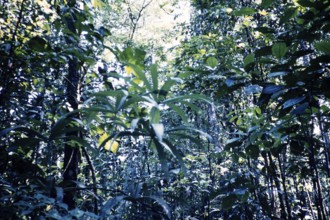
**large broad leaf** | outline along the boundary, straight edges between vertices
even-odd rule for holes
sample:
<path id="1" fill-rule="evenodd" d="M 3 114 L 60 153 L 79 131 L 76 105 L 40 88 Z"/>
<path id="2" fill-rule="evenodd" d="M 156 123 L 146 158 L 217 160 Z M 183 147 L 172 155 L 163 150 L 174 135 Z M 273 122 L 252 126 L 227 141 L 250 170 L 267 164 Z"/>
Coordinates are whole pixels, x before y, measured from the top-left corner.
<path id="1" fill-rule="evenodd" d="M 103 144 L 103 146 L 105 150 L 110 151 L 115 154 L 117 153 L 119 147 L 119 143 L 116 140 L 112 139 L 109 140 L 105 142 L 105 140 L 109 138 L 110 135 L 109 135 L 105 133 L 99 138 L 98 143 L 100 147 Z M 104 144 L 102 143 L 106 143 Z"/>
<path id="2" fill-rule="evenodd" d="M 133 64 L 129 64 L 129 66 L 133 68 L 134 72 L 134 73 L 137 77 L 143 81 L 143 82 L 151 92 L 152 90 L 152 88 L 145 74 L 139 66 Z"/>
<path id="3" fill-rule="evenodd" d="M 156 123 L 156 124 L 160 122 L 160 110 L 156 107 L 152 107 L 151 111 L 150 112 L 150 119 L 151 123 Z"/>
<path id="4" fill-rule="evenodd" d="M 46 50 L 46 46 L 47 44 L 46 40 L 40 37 L 37 36 L 32 38 L 28 41 L 28 46 L 32 49 L 38 52 L 44 52 Z"/>
<path id="5" fill-rule="evenodd" d="M 118 95 L 127 94 L 127 91 L 121 90 L 109 90 L 105 91 L 102 91 L 90 94 L 92 95 L 90 96 L 97 96 L 95 97 L 101 96 L 101 97 L 105 96 L 104 97 L 108 96 L 113 97 L 117 97 Z"/>
<path id="6" fill-rule="evenodd" d="M 253 14 L 257 12 L 257 10 L 253 8 L 246 7 L 244 8 L 239 9 L 241 10 L 236 10 L 234 13 L 235 16 L 247 16 Z"/>
<path id="7" fill-rule="evenodd" d="M 283 24 L 290 20 L 292 18 L 296 16 L 298 12 L 298 9 L 293 7 L 290 7 L 286 9 L 283 15 L 280 19 L 280 24 Z"/>
<path id="8" fill-rule="evenodd" d="M 255 61 L 255 57 L 254 53 L 252 53 L 248 55 L 244 58 L 244 67 L 248 67 L 247 66 Z"/>
<path id="9" fill-rule="evenodd" d="M 109 219 L 107 218 L 108 216 L 106 215 L 109 215 L 112 209 L 119 203 L 123 201 L 126 196 L 117 196 L 115 197 L 114 197 L 107 201 L 102 208 L 100 212 L 100 218 L 101 220 L 105 219 Z"/>
<path id="10" fill-rule="evenodd" d="M 173 133 L 175 135 L 176 132 L 179 131 L 187 132 L 192 133 L 197 133 L 205 137 L 210 141 L 214 140 L 213 139 L 210 135 L 205 132 L 195 128 L 191 127 L 184 126 L 180 126 L 180 127 L 173 128 L 165 131 L 168 133 Z"/>
<path id="11" fill-rule="evenodd" d="M 266 8 L 273 4 L 274 0 L 262 0 L 261 6 L 265 8 Z"/>
<path id="12" fill-rule="evenodd" d="M 161 164 L 161 166 L 164 172 L 166 177 L 168 177 L 169 171 L 168 167 L 167 162 L 166 154 L 164 150 L 164 146 L 156 139 L 153 139 L 154 146 L 156 147 L 157 152 L 159 160 Z"/>
<path id="13" fill-rule="evenodd" d="M 299 115 L 303 114 L 308 107 L 309 107 L 309 103 L 307 102 L 306 102 L 302 103 L 303 104 L 297 106 L 296 108 L 291 111 L 291 115 Z"/>
<path id="14" fill-rule="evenodd" d="M 222 207 L 224 210 L 228 210 L 232 208 L 236 202 L 237 200 L 237 196 L 235 194 L 231 194 L 227 196 L 222 199 Z"/>
<path id="15" fill-rule="evenodd" d="M 153 87 L 154 88 L 152 89 L 157 91 L 158 89 L 158 76 L 157 65 L 153 64 L 152 66 L 151 64 L 150 70 L 152 78 Z"/>
<path id="16" fill-rule="evenodd" d="M 168 105 L 171 109 L 175 111 L 176 114 L 178 114 L 185 124 L 186 123 L 188 122 L 188 119 L 186 115 L 186 112 L 179 107 L 173 104 L 168 104 Z"/>
<path id="17" fill-rule="evenodd" d="M 163 210 L 167 219 L 171 219 L 171 210 L 167 203 L 162 198 L 155 196 L 145 196 L 141 197 L 125 196 L 121 195 L 123 196 L 118 196 L 114 197 L 107 201 L 103 207 L 102 208 L 100 214 L 100 218 L 101 220 L 109 218 L 110 212 L 113 209 L 120 203 L 124 201 L 128 201 L 134 203 L 138 203 L 145 204 L 146 200 L 151 200 L 158 204 Z"/>
<path id="18" fill-rule="evenodd" d="M 80 123 L 82 122 L 77 119 L 72 119 L 66 117 L 68 116 L 64 116 L 58 120 L 51 129 L 50 132 L 49 140 L 53 140 L 57 138 L 61 138 L 64 135 L 71 132 L 80 131 L 84 131 L 84 128 L 77 125 L 73 125 L 70 127 L 68 126 L 72 123 L 70 122 L 78 122 L 81 126 L 82 124 Z"/>
<path id="19" fill-rule="evenodd" d="M 272 46 L 272 54 L 278 59 L 279 59 L 283 58 L 286 54 L 288 50 L 288 49 L 285 43 L 277 43 Z"/>
<path id="20" fill-rule="evenodd" d="M 36 147 L 40 143 L 41 139 L 32 137 L 27 137 L 29 138 L 23 138 L 17 139 L 14 143 L 15 146 L 20 146 L 29 150 L 32 148 Z"/>
<path id="21" fill-rule="evenodd" d="M 169 92 L 172 87 L 173 86 L 177 84 L 179 84 L 183 83 L 182 79 L 178 78 L 172 78 L 168 80 L 167 80 L 164 84 L 161 89 L 161 91 L 168 92 Z"/>
<path id="22" fill-rule="evenodd" d="M 267 94 L 273 94 L 283 89 L 285 87 L 281 85 L 268 85 L 266 86 L 265 86 L 262 92 L 262 93 Z"/>
<path id="23" fill-rule="evenodd" d="M 315 48 L 319 51 L 324 53 L 328 55 L 330 55 L 330 41 L 321 41 L 315 44 Z"/>
<path id="24" fill-rule="evenodd" d="M 13 127 L 1 130 L 0 133 L 0 137 L 5 135 L 11 132 L 11 131 L 15 131 L 22 132 L 29 134 L 29 136 L 36 136 L 42 139 L 42 140 L 46 140 L 47 138 L 38 132 L 32 129 L 21 126 L 17 126 Z"/>
<path id="25" fill-rule="evenodd" d="M 146 197 L 142 197 L 145 198 L 150 198 L 157 202 L 163 209 L 168 219 L 171 219 L 171 209 L 170 207 L 162 198 L 154 196 L 150 196 Z"/>
<path id="26" fill-rule="evenodd" d="M 116 102 L 116 110 L 117 112 L 121 110 L 124 104 L 128 97 L 128 95 L 123 95 L 125 96 L 117 97 Z"/>
<path id="27" fill-rule="evenodd" d="M 137 66 L 141 67 L 145 66 L 143 64 L 146 54 L 146 52 L 137 48 L 127 47 L 122 52 L 118 50 L 115 51 L 116 55 L 117 55 L 119 60 L 124 63 L 137 65 Z"/>
<path id="28" fill-rule="evenodd" d="M 285 75 L 289 72 L 283 71 L 280 71 L 276 72 L 272 72 L 267 75 L 268 78 L 276 77 Z"/>
<path id="29" fill-rule="evenodd" d="M 304 98 L 306 97 L 296 97 L 298 98 L 293 98 L 288 100 L 283 103 L 283 109 L 285 109 L 297 104 L 306 99 Z"/>
<path id="30" fill-rule="evenodd" d="M 172 154 L 179 162 L 183 172 L 185 173 L 186 172 L 186 168 L 182 157 L 184 156 L 168 139 L 164 139 L 164 141 L 160 143 L 167 148 L 165 149 L 169 149 Z"/>

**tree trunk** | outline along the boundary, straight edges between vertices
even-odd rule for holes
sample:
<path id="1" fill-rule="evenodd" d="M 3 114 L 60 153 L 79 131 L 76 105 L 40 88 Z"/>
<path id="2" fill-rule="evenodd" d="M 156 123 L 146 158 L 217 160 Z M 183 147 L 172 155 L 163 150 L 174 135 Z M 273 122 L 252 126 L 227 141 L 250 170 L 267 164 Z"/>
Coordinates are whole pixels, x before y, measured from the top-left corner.
<path id="1" fill-rule="evenodd" d="M 79 163 L 80 155 L 79 147 L 71 144 L 65 144 L 64 151 L 64 165 L 63 182 L 65 187 L 63 201 L 67 204 L 69 209 L 75 209 L 75 198 L 77 193 L 76 186 L 77 188 L 78 167 Z M 78 88 L 80 76 L 78 69 L 79 68 L 78 61 L 76 57 L 69 58 L 68 67 L 68 74 L 66 80 L 67 87 L 66 88 L 66 98 L 69 105 L 73 111 L 78 109 Z M 68 28 L 72 33 L 76 33 L 76 31 L 72 17 L 68 17 L 67 21 Z M 76 131 L 65 134 L 68 136 L 73 136 L 78 137 L 80 133 Z M 70 46 L 77 46 L 78 42 L 71 42 L 67 38 L 67 44 L 70 44 Z M 72 118 L 76 118 L 80 116 L 77 114 L 70 116 Z"/>

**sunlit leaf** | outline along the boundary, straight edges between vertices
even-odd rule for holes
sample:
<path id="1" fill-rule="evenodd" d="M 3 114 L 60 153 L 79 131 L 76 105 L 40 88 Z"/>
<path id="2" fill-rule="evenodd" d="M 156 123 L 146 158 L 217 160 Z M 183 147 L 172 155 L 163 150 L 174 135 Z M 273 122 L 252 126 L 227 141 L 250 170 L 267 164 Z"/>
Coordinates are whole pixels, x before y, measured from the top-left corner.
<path id="1" fill-rule="evenodd" d="M 119 143 L 116 141 L 111 141 L 111 144 L 110 149 L 112 152 L 112 153 L 116 154 L 118 150 L 119 146 Z"/>
<path id="2" fill-rule="evenodd" d="M 246 8 L 242 8 L 238 10 L 234 11 L 234 15 L 237 16 L 247 16 L 255 13 L 256 11 L 257 13 L 257 10 L 253 8 L 245 7 Z"/>
<path id="3" fill-rule="evenodd" d="M 132 67 L 126 65 L 124 68 L 126 73 L 129 75 L 132 75 L 130 74 L 134 73 L 134 71 Z"/>
<path id="4" fill-rule="evenodd" d="M 214 57 L 208 57 L 206 61 L 206 63 L 209 67 L 214 68 L 218 65 L 218 60 Z"/>
<path id="5" fill-rule="evenodd" d="M 117 152 L 119 147 L 119 143 L 115 140 L 112 139 L 108 140 L 107 140 L 109 137 L 109 135 L 105 133 L 99 138 L 98 143 L 100 147 L 103 144 L 104 149 L 108 151 L 112 151 L 115 155 Z"/>
<path id="6" fill-rule="evenodd" d="M 92 3 L 93 7 L 98 8 L 105 6 L 105 3 L 101 0 L 92 0 Z"/>
<path id="7" fill-rule="evenodd" d="M 164 134 L 164 129 L 165 131 L 164 126 L 163 124 L 152 124 L 152 127 L 155 133 L 155 134 L 159 141 L 162 141 Z"/>
<path id="8" fill-rule="evenodd" d="M 284 102 L 283 105 L 283 109 L 290 107 L 299 103 L 304 100 L 305 100 L 305 97 L 299 97 L 291 99 L 290 99 Z"/>
<path id="9" fill-rule="evenodd" d="M 152 107 L 151 111 L 150 112 L 150 117 L 151 123 L 156 123 L 156 124 L 160 122 L 160 110 L 156 107 Z"/>

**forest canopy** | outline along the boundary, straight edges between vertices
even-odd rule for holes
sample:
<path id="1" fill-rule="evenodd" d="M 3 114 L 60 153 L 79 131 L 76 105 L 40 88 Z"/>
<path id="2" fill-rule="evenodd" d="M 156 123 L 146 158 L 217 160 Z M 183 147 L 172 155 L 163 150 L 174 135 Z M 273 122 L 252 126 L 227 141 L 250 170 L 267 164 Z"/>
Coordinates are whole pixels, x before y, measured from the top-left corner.
<path id="1" fill-rule="evenodd" d="M 238 219 L 243 220 L 298 219 L 327 220 L 330 216 L 330 0 L 158 0 L 0 0 L 0 219 L 185 219 Z"/>

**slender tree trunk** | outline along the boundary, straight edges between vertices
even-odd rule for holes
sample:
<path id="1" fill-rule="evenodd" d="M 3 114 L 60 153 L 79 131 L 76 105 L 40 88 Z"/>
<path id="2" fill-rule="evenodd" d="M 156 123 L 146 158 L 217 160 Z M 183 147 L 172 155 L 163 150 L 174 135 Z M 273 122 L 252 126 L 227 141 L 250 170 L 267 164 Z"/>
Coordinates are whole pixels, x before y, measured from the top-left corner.
<path id="1" fill-rule="evenodd" d="M 282 180 L 282 185 L 284 193 L 284 196 L 286 204 L 287 211 L 288 215 L 288 219 L 290 220 L 292 219 L 291 212 L 291 208 L 288 196 L 286 184 L 286 178 L 284 169 L 285 157 L 286 151 L 284 151 L 284 155 L 283 156 L 284 158 L 282 162 L 281 157 L 282 156 L 278 155 L 278 159 L 280 171 L 281 176 Z"/>
<path id="2" fill-rule="evenodd" d="M 268 156 L 270 167 L 270 171 L 276 186 L 278 192 L 278 196 L 280 201 L 281 213 L 281 218 L 286 219 L 287 219 L 287 214 L 286 212 L 284 200 L 282 191 L 280 181 L 278 178 L 276 171 L 277 170 L 275 162 L 273 161 L 271 153 L 269 151 Z"/>
<path id="3" fill-rule="evenodd" d="M 64 202 L 68 205 L 69 209 L 75 209 L 75 197 L 77 191 L 73 189 L 76 188 L 77 182 L 78 171 L 78 167 L 80 156 L 80 152 L 78 146 L 73 146 L 69 144 L 65 144 L 64 151 L 64 167 L 63 180 L 66 186 L 70 190 L 65 190 L 64 196 L 63 198 Z M 77 60 L 74 58 L 69 60 L 69 70 L 67 80 L 67 89 L 66 94 L 67 100 L 71 108 L 74 110 L 78 109 L 78 101 L 77 103 L 78 92 L 79 76 Z M 71 132 L 66 135 L 69 136 L 79 136 L 79 132 Z M 78 117 L 75 115 L 71 117 Z"/>
<path id="4" fill-rule="evenodd" d="M 67 204 L 69 209 L 75 209 L 75 199 L 77 192 L 76 188 L 77 186 L 77 180 L 79 170 L 78 168 L 80 157 L 80 152 L 78 146 L 73 146 L 70 144 L 65 144 L 64 151 L 64 166 L 63 181 L 65 186 L 67 190 L 64 189 L 64 194 L 63 201 Z M 76 57 L 69 58 L 68 67 L 68 74 L 66 80 L 66 98 L 69 105 L 73 110 L 78 110 L 78 89 L 80 77 L 78 61 Z M 76 33 L 74 22 L 72 17 L 68 16 L 67 21 L 68 28 L 72 33 Z M 79 137 L 79 132 L 69 132 L 66 136 L 74 136 Z M 71 46 L 77 46 L 78 42 L 71 42 L 67 38 L 67 43 Z M 72 118 L 80 116 L 78 115 L 72 115 Z M 72 7 L 75 5 L 71 5 Z"/>

